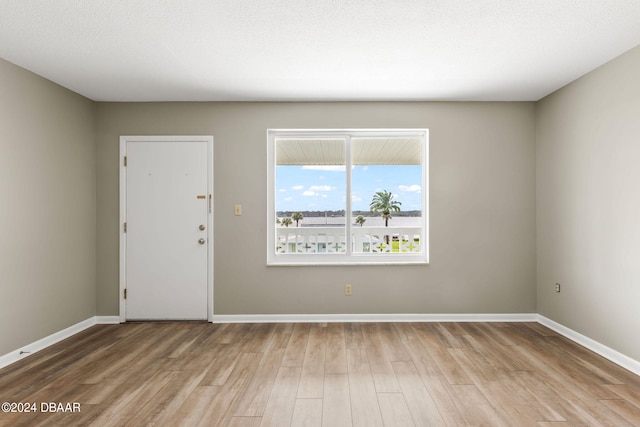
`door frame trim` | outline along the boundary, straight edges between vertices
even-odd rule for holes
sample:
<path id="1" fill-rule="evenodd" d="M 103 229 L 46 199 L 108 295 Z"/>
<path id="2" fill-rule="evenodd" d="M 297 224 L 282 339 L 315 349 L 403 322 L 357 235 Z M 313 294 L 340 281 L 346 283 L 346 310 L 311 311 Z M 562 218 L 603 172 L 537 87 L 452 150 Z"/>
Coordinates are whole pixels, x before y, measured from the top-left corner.
<path id="1" fill-rule="evenodd" d="M 126 150 L 128 142 L 207 142 L 208 152 L 207 178 L 209 203 L 210 208 L 207 220 L 207 239 L 208 243 L 207 270 L 207 321 L 212 322 L 214 318 L 214 261 L 214 242 L 213 213 L 214 209 L 213 200 L 214 178 L 213 136 L 207 135 L 186 135 L 173 136 L 169 135 L 149 136 L 129 136 L 125 135 L 120 137 L 119 166 L 119 196 L 120 202 L 119 217 L 119 319 L 121 323 L 126 322 L 126 302 L 124 296 L 126 285 L 126 234 L 124 230 L 124 224 L 126 220 L 126 189 L 127 179 L 125 163 Z"/>

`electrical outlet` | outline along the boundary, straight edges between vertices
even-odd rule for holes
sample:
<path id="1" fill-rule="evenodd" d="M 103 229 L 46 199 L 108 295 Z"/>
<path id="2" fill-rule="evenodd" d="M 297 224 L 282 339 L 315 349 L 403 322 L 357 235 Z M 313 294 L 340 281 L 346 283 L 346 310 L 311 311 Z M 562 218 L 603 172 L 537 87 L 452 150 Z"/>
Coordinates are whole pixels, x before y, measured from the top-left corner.
<path id="1" fill-rule="evenodd" d="M 555 286 L 555 290 L 557 293 L 561 292 L 561 285 L 558 283 L 556 283 Z"/>
<path id="2" fill-rule="evenodd" d="M 345 295 L 347 296 L 351 296 L 352 294 L 352 285 L 350 284 L 346 284 L 345 287 Z"/>

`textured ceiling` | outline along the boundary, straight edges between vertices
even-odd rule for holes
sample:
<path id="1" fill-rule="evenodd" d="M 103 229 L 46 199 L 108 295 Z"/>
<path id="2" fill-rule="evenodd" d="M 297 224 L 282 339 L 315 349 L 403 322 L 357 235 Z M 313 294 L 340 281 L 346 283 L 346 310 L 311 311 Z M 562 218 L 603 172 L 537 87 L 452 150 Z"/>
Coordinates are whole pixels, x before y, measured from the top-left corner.
<path id="1" fill-rule="evenodd" d="M 114 0 L 0 0 L 0 57 L 97 101 L 333 100 L 537 100 L 626 51 L 640 44 L 640 0 Z"/>
<path id="2" fill-rule="evenodd" d="M 352 141 L 352 156 L 351 163 L 355 165 L 420 165 L 422 161 L 422 138 L 418 137 L 355 137 Z M 345 165 L 345 144 L 343 139 L 331 138 L 318 139 L 314 138 L 285 138 L 276 138 L 276 165 Z"/>

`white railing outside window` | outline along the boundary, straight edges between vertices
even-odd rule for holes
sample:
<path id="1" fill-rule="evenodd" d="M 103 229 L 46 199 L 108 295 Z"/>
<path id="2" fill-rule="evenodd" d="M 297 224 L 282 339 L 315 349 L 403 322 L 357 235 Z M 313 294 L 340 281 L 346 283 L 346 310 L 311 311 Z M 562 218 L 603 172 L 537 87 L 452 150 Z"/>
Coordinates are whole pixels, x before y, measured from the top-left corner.
<path id="1" fill-rule="evenodd" d="M 354 254 L 361 253 L 384 253 L 388 254 L 401 253 L 422 253 L 423 227 L 394 226 L 384 227 L 364 227 L 356 226 L 351 228 L 351 245 Z M 346 253 L 348 247 L 345 236 L 347 228 L 337 227 L 277 227 L 277 253 L 282 254 L 335 254 Z"/>

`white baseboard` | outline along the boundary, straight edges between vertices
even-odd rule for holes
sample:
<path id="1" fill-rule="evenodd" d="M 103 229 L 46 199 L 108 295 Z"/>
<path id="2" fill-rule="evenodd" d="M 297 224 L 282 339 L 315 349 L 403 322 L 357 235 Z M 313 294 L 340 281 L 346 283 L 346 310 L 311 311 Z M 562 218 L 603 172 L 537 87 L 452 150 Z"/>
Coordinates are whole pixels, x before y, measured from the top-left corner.
<path id="1" fill-rule="evenodd" d="M 96 317 L 92 317 L 34 342 L 26 345 L 14 351 L 0 357 L 0 369 L 26 357 L 74 335 L 96 324 Z"/>
<path id="2" fill-rule="evenodd" d="M 120 321 L 120 317 L 118 316 L 97 316 L 95 317 L 96 321 L 96 324 L 117 324 L 121 323 Z"/>
<path id="3" fill-rule="evenodd" d="M 319 323 L 342 322 L 537 322 L 538 315 L 534 313 L 526 314 L 275 314 L 253 315 L 214 315 L 211 323 Z"/>
<path id="4" fill-rule="evenodd" d="M 590 350 L 598 354 L 637 375 L 640 375 L 640 362 L 633 359 L 594 340 L 541 315 L 538 315 L 538 322 L 543 325 Z"/>
<path id="5" fill-rule="evenodd" d="M 34 342 L 26 345 L 14 351 L 0 357 L 0 369 L 39 351 L 44 349 L 56 343 L 72 336 L 88 328 L 97 324 L 116 324 L 120 323 L 119 316 L 94 316 L 48 336 Z"/>

